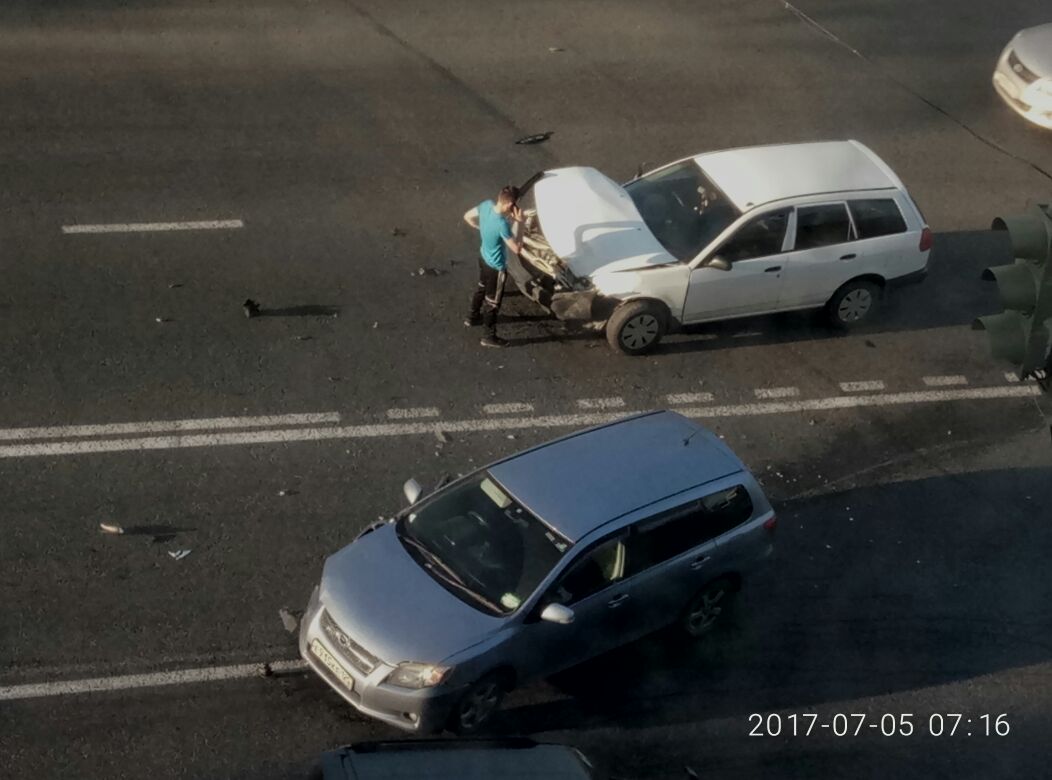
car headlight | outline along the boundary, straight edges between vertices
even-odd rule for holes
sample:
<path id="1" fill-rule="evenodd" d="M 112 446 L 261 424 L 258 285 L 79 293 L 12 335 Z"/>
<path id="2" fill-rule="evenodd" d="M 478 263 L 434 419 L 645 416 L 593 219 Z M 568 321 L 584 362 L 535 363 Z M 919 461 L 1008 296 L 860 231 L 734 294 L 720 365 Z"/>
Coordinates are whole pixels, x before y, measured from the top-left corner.
<path id="1" fill-rule="evenodd" d="M 406 662 L 398 665 L 388 676 L 385 680 L 386 683 L 394 686 L 411 689 L 418 689 L 432 687 L 442 682 L 453 668 L 429 664 Z"/>

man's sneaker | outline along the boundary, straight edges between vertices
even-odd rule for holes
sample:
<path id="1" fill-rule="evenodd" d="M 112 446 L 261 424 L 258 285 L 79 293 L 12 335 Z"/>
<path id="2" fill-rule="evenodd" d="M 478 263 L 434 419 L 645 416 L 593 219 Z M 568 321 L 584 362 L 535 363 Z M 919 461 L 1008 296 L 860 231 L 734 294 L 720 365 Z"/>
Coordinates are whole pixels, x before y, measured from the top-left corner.
<path id="1" fill-rule="evenodd" d="M 507 346 L 508 342 L 498 336 L 485 336 L 480 341 L 480 345 L 487 347 L 502 348 Z"/>
<path id="2" fill-rule="evenodd" d="M 481 316 L 469 316 L 463 321 L 464 326 L 469 327 L 474 327 L 478 326 L 482 324 L 482 320 Z"/>

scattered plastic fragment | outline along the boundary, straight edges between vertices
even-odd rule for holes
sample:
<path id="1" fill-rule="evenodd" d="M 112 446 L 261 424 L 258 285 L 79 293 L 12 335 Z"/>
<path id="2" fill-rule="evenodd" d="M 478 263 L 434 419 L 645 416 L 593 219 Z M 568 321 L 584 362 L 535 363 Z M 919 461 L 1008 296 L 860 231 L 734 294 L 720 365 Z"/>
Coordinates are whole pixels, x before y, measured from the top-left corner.
<path id="1" fill-rule="evenodd" d="M 449 443 L 450 437 L 446 433 L 441 430 L 436 430 L 435 435 L 436 439 L 442 444 Z"/>
<path id="2" fill-rule="evenodd" d="M 516 439 L 516 435 L 514 434 L 507 434 L 506 438 L 510 440 L 512 440 Z"/>
<path id="3" fill-rule="evenodd" d="M 554 131 L 546 131 L 546 132 L 525 136 L 515 141 L 516 144 L 521 145 L 529 145 L 541 143 L 548 140 L 554 133 Z"/>
<path id="4" fill-rule="evenodd" d="M 298 336 L 293 336 L 294 340 L 305 341 L 311 340 L 313 337 L 309 335 L 296 335 Z"/>
<path id="5" fill-rule="evenodd" d="M 290 488 L 279 490 L 278 495 L 279 496 L 283 497 L 297 495 L 298 491 Z"/>
<path id="6" fill-rule="evenodd" d="M 169 289 L 174 289 L 183 287 L 183 283 L 171 283 L 168 285 Z"/>
<path id="7" fill-rule="evenodd" d="M 372 325 L 373 330 L 378 328 L 378 322 L 374 322 Z"/>
<path id="8" fill-rule="evenodd" d="M 125 532 L 122 526 L 114 523 L 100 523 L 100 531 L 111 534 L 124 534 Z"/>
<path id="9" fill-rule="evenodd" d="M 184 549 L 182 550 L 169 551 L 168 553 L 170 557 L 177 561 L 182 559 L 188 556 L 192 551 L 188 549 Z"/>
<path id="10" fill-rule="evenodd" d="M 164 323 L 171 322 L 170 318 L 157 317 L 155 320 L 158 323 Z"/>
<path id="11" fill-rule="evenodd" d="M 279 615 L 282 621 L 283 626 L 288 633 L 294 633 L 297 629 L 299 621 L 297 617 L 290 612 L 287 608 L 283 607 L 279 611 Z"/>
<path id="12" fill-rule="evenodd" d="M 556 46 L 550 46 L 547 50 L 551 53 L 558 53 L 566 51 L 564 48 Z"/>

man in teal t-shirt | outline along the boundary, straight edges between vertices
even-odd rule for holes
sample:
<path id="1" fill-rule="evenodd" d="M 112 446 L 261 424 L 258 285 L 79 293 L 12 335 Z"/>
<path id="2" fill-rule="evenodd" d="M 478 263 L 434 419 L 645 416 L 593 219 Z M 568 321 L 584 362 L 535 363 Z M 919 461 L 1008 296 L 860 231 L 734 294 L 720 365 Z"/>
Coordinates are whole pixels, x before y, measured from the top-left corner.
<path id="1" fill-rule="evenodd" d="M 496 200 L 486 200 L 464 215 L 465 222 L 480 231 L 479 282 L 472 299 L 470 313 L 465 322 L 466 326 L 484 325 L 485 333 L 480 342 L 484 347 L 504 347 L 508 343 L 496 335 L 496 322 L 503 295 L 506 277 L 505 247 L 517 255 L 521 250 L 521 243 L 513 238 L 511 220 L 522 222 L 522 214 L 516 204 L 518 193 L 518 188 L 507 186 L 500 191 Z"/>

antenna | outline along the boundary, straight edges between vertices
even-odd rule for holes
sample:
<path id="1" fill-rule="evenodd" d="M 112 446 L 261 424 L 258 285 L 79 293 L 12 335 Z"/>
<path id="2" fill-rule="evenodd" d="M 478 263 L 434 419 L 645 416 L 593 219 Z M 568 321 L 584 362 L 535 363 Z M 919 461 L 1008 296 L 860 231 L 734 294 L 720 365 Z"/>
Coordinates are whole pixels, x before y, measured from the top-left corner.
<path id="1" fill-rule="evenodd" d="M 683 440 L 683 446 L 688 446 L 692 438 L 703 430 L 700 426 L 693 432 L 689 435 Z"/>

